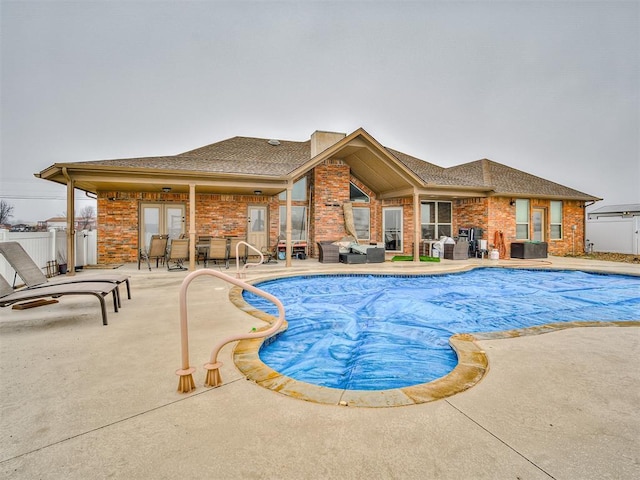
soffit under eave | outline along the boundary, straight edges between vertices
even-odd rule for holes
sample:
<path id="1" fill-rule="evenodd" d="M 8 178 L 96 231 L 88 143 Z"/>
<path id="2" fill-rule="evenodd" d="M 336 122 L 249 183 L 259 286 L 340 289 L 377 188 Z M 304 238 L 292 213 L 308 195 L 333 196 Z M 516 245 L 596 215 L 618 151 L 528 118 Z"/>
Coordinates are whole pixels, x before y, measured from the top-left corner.
<path id="1" fill-rule="evenodd" d="M 461 187 L 463 188 L 440 187 L 428 186 L 430 187 L 406 188 L 392 191 L 384 192 L 378 195 L 378 199 L 389 199 L 407 197 L 417 194 L 420 199 L 447 199 L 484 197 L 488 196 L 487 190 L 478 190 L 477 188 Z"/>
<path id="2" fill-rule="evenodd" d="M 588 195 L 562 195 L 542 194 L 544 195 L 525 193 L 521 193 L 494 192 L 489 196 L 496 197 L 502 197 L 514 199 L 533 199 L 548 200 L 581 201 L 587 202 L 590 201 L 601 201 L 604 199 Z"/>
<path id="3" fill-rule="evenodd" d="M 190 184 L 195 184 L 197 193 L 219 193 L 254 194 L 256 190 L 260 190 L 265 195 L 275 195 L 286 189 L 289 179 L 282 177 L 274 177 L 221 174 L 214 175 L 197 173 L 148 171 L 139 172 L 135 175 L 130 172 L 114 172 L 112 168 L 106 171 L 102 168 L 98 173 L 94 169 L 81 171 L 75 170 L 68 172 L 78 189 L 94 193 L 101 191 L 161 191 L 163 187 L 170 187 L 173 193 L 179 193 L 188 192 Z M 68 183 L 61 169 L 49 171 L 47 176 L 38 177 L 64 185 Z"/>

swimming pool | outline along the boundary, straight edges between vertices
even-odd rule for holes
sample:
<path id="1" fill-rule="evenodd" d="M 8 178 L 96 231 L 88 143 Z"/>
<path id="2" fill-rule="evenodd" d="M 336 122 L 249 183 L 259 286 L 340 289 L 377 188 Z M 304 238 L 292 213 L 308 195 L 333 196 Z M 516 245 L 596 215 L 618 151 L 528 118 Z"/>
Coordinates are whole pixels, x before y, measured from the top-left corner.
<path id="1" fill-rule="evenodd" d="M 289 328 L 273 341 L 263 346 L 259 354 L 262 361 L 279 373 L 300 381 L 326 387 L 349 390 L 385 390 L 426 383 L 447 375 L 457 365 L 457 356 L 448 343 L 453 334 L 502 331 L 559 322 L 640 320 L 640 277 L 608 275 L 571 271 L 549 271 L 484 268 L 461 273 L 413 276 L 367 275 L 305 276 L 262 282 L 256 286 L 280 298 L 285 306 Z M 242 295 L 248 303 L 263 311 L 274 313 L 272 305 L 247 292 Z"/>

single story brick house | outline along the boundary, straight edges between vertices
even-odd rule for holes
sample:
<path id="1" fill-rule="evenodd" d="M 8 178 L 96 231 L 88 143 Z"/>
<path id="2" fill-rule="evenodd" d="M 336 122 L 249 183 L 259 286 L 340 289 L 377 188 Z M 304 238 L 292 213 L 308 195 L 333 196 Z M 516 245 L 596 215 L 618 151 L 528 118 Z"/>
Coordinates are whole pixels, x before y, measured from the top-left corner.
<path id="1" fill-rule="evenodd" d="M 510 242 L 547 241 L 549 254 L 564 255 L 584 245 L 585 205 L 601 199 L 487 159 L 444 168 L 384 146 L 362 128 L 350 134 L 316 131 L 307 142 L 241 137 L 235 137 L 173 156 L 57 163 L 35 175 L 40 178 L 67 185 L 69 218 L 73 218 L 74 187 L 97 196 L 98 262 L 108 264 L 136 261 L 139 249 L 147 244 L 151 234 L 187 235 L 191 240 L 192 259 L 197 236 L 242 236 L 258 248 L 272 246 L 284 238 L 289 252 L 293 241 L 306 241 L 310 257 L 318 257 L 317 242 L 337 240 L 351 233 L 362 243 L 384 243 L 388 254 L 413 254 L 415 245 L 421 248 L 427 240 L 444 236 L 457 237 L 462 228 L 475 228 L 477 240 L 485 239 L 490 247 L 499 234 L 505 245 L 503 256 L 508 257 Z M 73 231 L 68 244 L 73 249 Z M 352 222 L 345 222 L 346 210 Z"/>

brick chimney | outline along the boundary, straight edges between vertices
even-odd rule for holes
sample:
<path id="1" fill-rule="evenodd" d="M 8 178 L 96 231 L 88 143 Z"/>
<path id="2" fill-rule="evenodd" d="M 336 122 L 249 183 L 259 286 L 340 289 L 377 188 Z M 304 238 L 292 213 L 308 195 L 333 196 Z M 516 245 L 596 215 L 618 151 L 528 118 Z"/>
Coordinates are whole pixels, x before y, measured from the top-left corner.
<path id="1" fill-rule="evenodd" d="M 312 158 L 341 140 L 347 136 L 343 133 L 331 132 L 319 131 L 315 131 L 311 136 L 311 158 Z"/>

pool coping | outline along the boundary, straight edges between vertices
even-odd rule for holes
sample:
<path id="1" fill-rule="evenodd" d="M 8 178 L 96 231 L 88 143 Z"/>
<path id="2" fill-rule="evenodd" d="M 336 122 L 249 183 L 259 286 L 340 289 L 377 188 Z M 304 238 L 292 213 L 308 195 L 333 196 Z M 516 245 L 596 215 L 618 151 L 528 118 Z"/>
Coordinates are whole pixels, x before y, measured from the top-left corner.
<path id="1" fill-rule="evenodd" d="M 320 386 L 293 379 L 274 370 L 259 359 L 259 350 L 265 341 L 271 341 L 287 328 L 286 322 L 282 329 L 270 337 L 238 341 L 233 351 L 233 359 L 236 366 L 249 380 L 264 388 L 298 399 L 316 403 L 342 406 L 375 408 L 405 406 L 426 403 L 446 398 L 462 392 L 478 384 L 489 371 L 489 360 L 484 350 L 478 345 L 478 341 L 512 338 L 548 333 L 571 328 L 586 327 L 640 327 L 639 321 L 583 321 L 554 323 L 504 331 L 481 333 L 459 333 L 451 336 L 448 341 L 458 357 L 458 363 L 450 373 L 433 381 L 402 388 L 379 390 L 347 390 Z M 229 291 L 229 299 L 239 309 L 267 323 L 267 325 L 257 330 L 265 330 L 276 321 L 275 317 L 248 304 L 242 296 L 243 289 L 236 286 Z M 342 275 L 338 273 L 303 274 L 298 273 L 251 280 L 251 284 L 293 276 L 303 276 Z M 469 266 L 456 272 L 406 273 L 402 276 L 416 276 L 460 273 L 478 268 L 493 268 L 495 267 Z M 550 268 L 546 264 L 543 269 L 558 270 L 578 270 L 602 275 L 602 271 L 564 268 Z M 504 266 L 500 268 L 524 269 L 522 267 Z M 378 275 L 395 275 L 387 272 Z M 614 275 L 630 275 L 628 274 L 608 273 Z M 537 271 L 541 268 L 525 268 Z M 354 274 L 344 273 L 349 276 Z"/>

